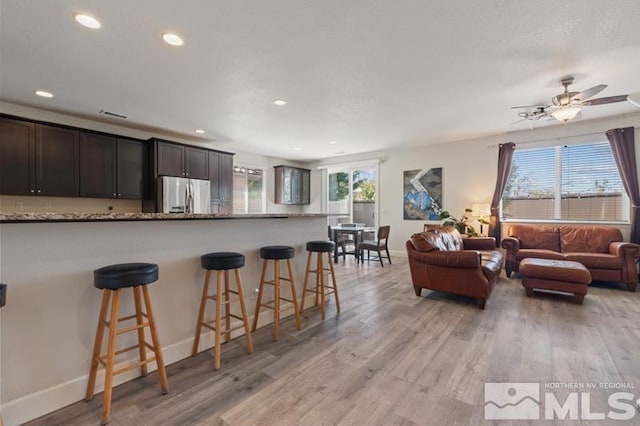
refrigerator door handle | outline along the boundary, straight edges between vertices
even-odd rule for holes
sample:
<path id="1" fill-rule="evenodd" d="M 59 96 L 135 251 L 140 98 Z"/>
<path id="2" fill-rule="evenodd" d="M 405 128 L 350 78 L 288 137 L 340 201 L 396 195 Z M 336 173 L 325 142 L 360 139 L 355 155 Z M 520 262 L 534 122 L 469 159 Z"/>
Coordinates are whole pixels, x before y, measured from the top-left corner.
<path id="1" fill-rule="evenodd" d="M 192 198 L 191 192 L 190 183 L 185 184 L 185 213 L 190 213 L 192 208 L 192 202 L 191 198 Z"/>

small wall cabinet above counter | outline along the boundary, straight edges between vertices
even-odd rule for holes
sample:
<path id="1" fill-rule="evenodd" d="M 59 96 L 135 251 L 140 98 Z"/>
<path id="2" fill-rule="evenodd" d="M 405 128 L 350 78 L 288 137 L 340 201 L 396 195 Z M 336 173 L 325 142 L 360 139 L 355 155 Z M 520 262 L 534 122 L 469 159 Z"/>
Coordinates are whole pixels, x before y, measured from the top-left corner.
<path id="1" fill-rule="evenodd" d="M 275 178 L 275 204 L 300 205 L 310 204 L 310 170 L 291 166 L 280 165 L 274 166 Z"/>
<path id="2" fill-rule="evenodd" d="M 153 139 L 155 144 L 157 163 L 157 176 L 164 176 L 186 177 L 196 179 L 209 179 L 209 171 L 208 150 L 170 142 L 157 139 Z"/>
<path id="3" fill-rule="evenodd" d="M 71 128 L 52 126 L 20 120 L 0 117 L 0 194 L 21 195 L 78 196 L 79 192 L 78 156 L 79 142 L 79 130 Z"/>

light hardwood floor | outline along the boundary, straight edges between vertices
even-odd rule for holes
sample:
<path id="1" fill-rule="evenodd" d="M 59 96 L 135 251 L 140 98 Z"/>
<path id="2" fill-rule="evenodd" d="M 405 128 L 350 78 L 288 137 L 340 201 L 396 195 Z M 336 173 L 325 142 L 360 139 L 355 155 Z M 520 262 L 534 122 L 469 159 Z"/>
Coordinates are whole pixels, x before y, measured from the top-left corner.
<path id="1" fill-rule="evenodd" d="M 582 306 L 573 304 L 570 296 L 539 294 L 527 299 L 518 279 L 501 278 L 482 312 L 472 300 L 424 290 L 422 298 L 414 295 L 406 259 L 393 258 L 393 265 L 382 268 L 375 262 L 358 267 L 351 259 L 336 266 L 343 313 L 336 315 L 334 302 L 329 302 L 327 319 L 321 322 L 319 308 L 305 309 L 302 331 L 297 331 L 292 317 L 282 322 L 279 342 L 272 342 L 270 326 L 254 332 L 255 353 L 248 356 L 242 336 L 223 346 L 221 371 L 213 372 L 211 350 L 168 366 L 169 394 L 161 396 L 156 373 L 114 388 L 111 425 L 292 425 L 341 424 L 350 425 L 401 424 L 446 425 L 508 424 L 626 424 L 618 421 L 583 421 L 492 422 L 484 420 L 484 383 L 489 382 L 532 382 L 543 383 L 572 382 L 587 383 L 616 382 L 633 383 L 635 398 L 640 398 L 640 292 L 630 293 L 621 285 L 593 284 Z M 78 425 L 99 424 L 102 402 L 100 393 L 89 403 L 82 401 L 30 423 L 34 425 L 51 424 Z M 591 412 L 608 412 L 607 397 L 613 390 L 591 391 Z M 640 410 L 627 424 L 640 424 Z M 553 391 L 561 402 L 569 391 Z"/>

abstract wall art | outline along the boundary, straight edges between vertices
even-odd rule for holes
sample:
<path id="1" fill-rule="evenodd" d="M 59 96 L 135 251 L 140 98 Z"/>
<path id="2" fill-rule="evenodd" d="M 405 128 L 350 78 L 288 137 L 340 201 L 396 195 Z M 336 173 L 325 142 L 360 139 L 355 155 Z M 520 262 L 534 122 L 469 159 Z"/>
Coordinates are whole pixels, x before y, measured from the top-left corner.
<path id="1" fill-rule="evenodd" d="M 432 168 L 430 169 L 421 169 L 404 171 L 404 192 L 403 207 L 405 220 L 439 220 L 442 209 L 442 168 Z"/>

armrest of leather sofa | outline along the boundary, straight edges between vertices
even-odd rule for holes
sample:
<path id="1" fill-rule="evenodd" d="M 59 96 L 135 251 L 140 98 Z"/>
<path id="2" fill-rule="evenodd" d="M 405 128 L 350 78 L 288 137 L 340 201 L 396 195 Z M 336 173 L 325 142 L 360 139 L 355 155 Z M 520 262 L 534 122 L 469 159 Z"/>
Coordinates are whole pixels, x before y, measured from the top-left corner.
<path id="1" fill-rule="evenodd" d="M 511 251 L 516 252 L 519 250 L 520 246 L 519 239 L 515 237 L 504 237 L 502 241 L 501 246 L 508 251 Z"/>
<path id="2" fill-rule="evenodd" d="M 640 256 L 640 246 L 636 244 L 632 243 L 624 242 L 614 242 L 609 244 L 609 253 L 616 256 L 620 257 L 624 257 L 628 256 L 635 257 Z"/>
<path id="3" fill-rule="evenodd" d="M 481 254 L 477 251 L 468 250 L 466 251 L 434 251 L 427 253 L 423 253 L 411 250 L 408 254 L 415 259 L 420 262 L 427 264 L 438 266 L 456 268 L 479 268 L 481 264 Z"/>
<path id="4" fill-rule="evenodd" d="M 464 250 L 496 250 L 496 242 L 494 237 L 470 237 L 462 239 L 463 243 Z"/>
<path id="5" fill-rule="evenodd" d="M 520 248 L 520 243 L 518 238 L 514 237 L 504 237 L 501 243 L 502 248 L 506 249 L 506 254 L 505 269 L 507 277 L 511 277 L 512 272 L 517 270 L 516 254 Z"/>

